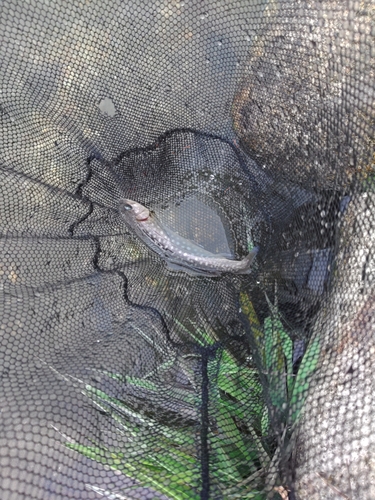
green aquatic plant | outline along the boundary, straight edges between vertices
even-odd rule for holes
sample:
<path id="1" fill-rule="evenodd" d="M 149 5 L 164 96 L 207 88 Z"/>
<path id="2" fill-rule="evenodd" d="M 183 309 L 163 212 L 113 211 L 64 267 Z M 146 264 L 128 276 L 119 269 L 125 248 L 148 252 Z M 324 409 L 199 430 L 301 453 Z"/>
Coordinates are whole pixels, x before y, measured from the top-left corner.
<path id="1" fill-rule="evenodd" d="M 306 392 L 306 386 L 316 366 L 316 343 L 311 344 L 309 351 L 314 353 L 314 359 L 308 363 L 302 363 L 297 378 L 292 374 L 292 342 L 284 327 L 276 306 L 269 304 L 270 314 L 261 326 L 248 296 L 241 294 L 241 309 L 250 322 L 260 361 L 260 367 L 251 362 L 240 364 L 227 349 L 219 347 L 213 356 L 207 358 L 206 369 L 209 382 L 207 415 L 209 431 L 207 437 L 209 468 L 212 486 L 225 499 L 265 499 L 264 487 L 270 469 L 277 468 L 278 451 L 269 442 L 274 417 L 282 419 L 284 428 L 293 423 L 301 410 L 301 398 Z M 188 389 L 165 384 L 164 375 L 175 366 L 176 359 L 172 356 L 156 370 L 143 378 L 125 376 L 101 371 L 100 375 L 122 383 L 133 394 L 131 399 L 115 397 L 91 385 L 84 385 L 83 393 L 100 412 L 115 422 L 117 430 L 125 437 L 123 449 L 105 446 L 99 441 L 86 446 L 70 440 L 66 446 L 96 461 L 104 464 L 132 478 L 141 486 L 163 494 L 172 499 L 200 499 L 201 458 L 198 444 L 202 403 L 201 381 L 188 362 L 195 358 L 199 362 L 199 353 L 180 356 L 179 361 L 192 385 Z M 176 327 L 184 330 L 201 349 L 211 348 L 216 344 L 215 333 L 208 327 L 203 329 L 194 324 L 189 330 L 176 321 Z M 275 499 L 279 495 L 273 489 Z"/>
<path id="2" fill-rule="evenodd" d="M 142 486 L 150 488 L 173 499 L 199 499 L 200 459 L 197 445 L 198 421 L 176 425 L 173 417 L 168 424 L 156 413 L 113 396 L 90 385 L 85 385 L 83 392 L 98 410 L 115 421 L 118 429 L 127 436 L 128 446 L 124 450 L 108 448 L 99 443 L 94 443 L 90 446 L 72 442 L 65 444 L 70 448 L 94 460 L 107 465 L 138 481 Z M 222 350 L 215 358 L 209 361 L 207 369 L 210 381 L 209 426 L 208 441 L 210 474 L 215 486 L 225 498 L 262 499 L 262 478 L 269 459 L 260 438 L 260 420 L 263 413 L 262 390 L 256 371 L 248 366 L 241 367 L 226 350 Z M 178 397 L 181 404 L 199 411 L 201 403 L 198 387 L 193 391 L 178 389 L 166 390 L 165 384 L 153 374 L 145 378 L 128 377 L 124 378 L 120 374 L 100 373 L 116 380 L 121 379 L 133 393 L 146 390 L 150 400 L 164 399 L 164 407 L 168 406 L 168 399 Z M 213 341 L 201 331 L 197 333 L 197 342 Z M 170 361 L 158 371 L 169 370 Z"/>
<path id="3" fill-rule="evenodd" d="M 96 443 L 91 446 L 70 442 L 65 445 L 92 459 L 107 465 L 135 479 L 142 485 L 164 494 L 173 499 L 199 499 L 200 458 L 197 451 L 197 425 L 187 425 L 175 426 L 161 423 L 157 416 L 138 410 L 123 400 L 113 397 L 90 385 L 86 385 L 83 392 L 99 410 L 115 420 L 119 429 L 131 440 L 126 450 L 113 450 Z M 260 441 L 252 426 L 263 410 L 261 402 L 261 388 L 254 372 L 239 368 L 230 356 L 223 352 L 217 375 L 217 385 L 211 395 L 214 399 L 209 406 L 215 409 L 210 423 L 211 430 L 209 437 L 210 459 L 210 472 L 218 488 L 225 498 L 262 499 L 261 479 L 263 474 L 261 464 L 270 461 Z M 151 380 L 127 377 L 126 382 L 129 389 L 146 389 L 159 398 L 166 389 Z M 197 395 L 186 391 L 180 391 L 180 401 L 189 407 L 198 405 Z M 111 378 L 118 379 L 120 375 L 112 374 Z M 216 367 L 212 366 L 207 369 L 212 372 Z M 254 487 L 254 483 L 258 483 L 260 487 Z M 254 445 L 255 435 L 258 442 Z"/>

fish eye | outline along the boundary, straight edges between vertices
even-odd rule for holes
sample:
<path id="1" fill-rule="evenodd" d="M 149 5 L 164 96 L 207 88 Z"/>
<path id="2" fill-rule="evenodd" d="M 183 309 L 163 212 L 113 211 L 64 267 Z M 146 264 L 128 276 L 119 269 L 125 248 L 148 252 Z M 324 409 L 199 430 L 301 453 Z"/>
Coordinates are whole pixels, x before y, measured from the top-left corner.
<path id="1" fill-rule="evenodd" d="M 123 207 L 126 211 L 127 209 L 127 211 L 132 210 L 132 206 L 129 204 L 124 204 Z"/>

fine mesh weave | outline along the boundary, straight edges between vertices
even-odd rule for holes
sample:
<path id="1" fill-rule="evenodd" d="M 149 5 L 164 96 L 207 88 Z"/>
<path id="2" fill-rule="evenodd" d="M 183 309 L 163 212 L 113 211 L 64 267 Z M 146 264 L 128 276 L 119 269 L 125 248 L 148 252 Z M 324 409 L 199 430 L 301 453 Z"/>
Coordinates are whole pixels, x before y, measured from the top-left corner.
<path id="1" fill-rule="evenodd" d="M 375 203 L 374 150 L 375 4 L 373 0 L 121 1 L 3 1 L 0 6 L 0 457 L 1 499 L 143 499 L 370 500 L 375 498 L 375 420 L 374 371 L 375 356 L 374 223 Z M 156 214 L 162 224 L 213 253 L 243 259 L 255 245 L 259 250 L 249 275 L 194 276 L 171 268 L 127 227 L 118 210 L 122 198 L 138 201 Z"/>

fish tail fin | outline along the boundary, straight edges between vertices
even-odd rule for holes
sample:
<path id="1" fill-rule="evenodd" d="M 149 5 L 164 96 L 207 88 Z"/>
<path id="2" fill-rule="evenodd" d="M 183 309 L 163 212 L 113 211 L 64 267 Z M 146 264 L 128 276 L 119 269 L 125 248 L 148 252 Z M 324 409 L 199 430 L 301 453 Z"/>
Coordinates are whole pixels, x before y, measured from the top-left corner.
<path id="1" fill-rule="evenodd" d="M 250 271 L 253 262 L 259 250 L 259 247 L 254 247 L 250 252 L 242 261 L 244 263 L 244 267 L 237 273 L 240 274 L 248 274 Z"/>

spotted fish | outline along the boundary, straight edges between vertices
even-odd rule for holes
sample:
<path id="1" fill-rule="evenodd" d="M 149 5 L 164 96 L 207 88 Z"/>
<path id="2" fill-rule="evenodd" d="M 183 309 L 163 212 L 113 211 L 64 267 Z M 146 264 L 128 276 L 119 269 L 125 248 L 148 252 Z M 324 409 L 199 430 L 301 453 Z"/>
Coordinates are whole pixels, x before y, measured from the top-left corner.
<path id="1" fill-rule="evenodd" d="M 208 251 L 193 242 L 182 237 L 160 222 L 157 217 L 141 204 L 128 199 L 121 199 L 119 202 L 119 211 L 128 227 L 152 250 L 164 259 L 169 269 L 176 271 L 183 271 L 191 275 L 197 276 L 218 276 L 224 273 L 243 274 L 249 273 L 254 259 L 258 251 L 258 247 L 254 247 L 250 253 L 241 260 L 236 260 L 229 258 L 223 254 L 215 254 Z"/>

